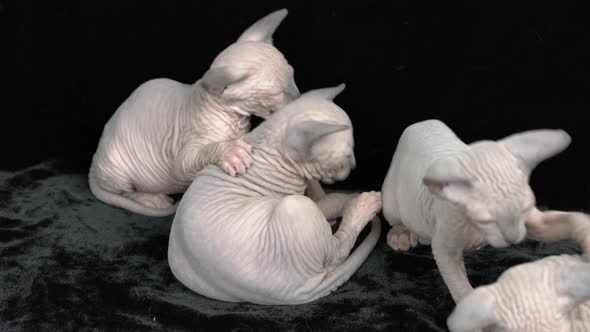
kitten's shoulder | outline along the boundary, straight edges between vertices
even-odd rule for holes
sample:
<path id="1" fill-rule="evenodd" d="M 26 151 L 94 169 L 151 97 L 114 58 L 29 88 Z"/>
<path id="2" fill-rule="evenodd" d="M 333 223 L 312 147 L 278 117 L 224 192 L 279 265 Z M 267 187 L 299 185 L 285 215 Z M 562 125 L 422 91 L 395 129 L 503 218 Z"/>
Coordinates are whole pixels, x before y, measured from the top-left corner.
<path id="1" fill-rule="evenodd" d="M 185 88 L 189 86 L 189 85 L 167 78 L 155 78 L 147 81 L 139 85 L 138 90 L 168 90 L 172 89 Z"/>

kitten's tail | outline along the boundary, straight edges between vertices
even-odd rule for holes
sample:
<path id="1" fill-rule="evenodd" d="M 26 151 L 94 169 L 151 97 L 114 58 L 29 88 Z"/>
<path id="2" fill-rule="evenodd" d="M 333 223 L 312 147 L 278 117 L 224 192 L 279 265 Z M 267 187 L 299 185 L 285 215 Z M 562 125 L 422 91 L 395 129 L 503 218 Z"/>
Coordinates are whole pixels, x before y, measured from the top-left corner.
<path id="1" fill-rule="evenodd" d="M 174 214 L 177 208 L 178 202 L 167 208 L 160 209 L 156 208 L 150 208 L 142 205 L 126 197 L 108 191 L 102 188 L 98 182 L 93 172 L 90 172 L 88 176 L 88 181 L 91 192 L 100 200 L 108 204 L 140 214 L 148 216 L 159 217 L 168 216 Z"/>
<path id="2" fill-rule="evenodd" d="M 351 277 L 368 257 L 376 245 L 381 234 L 381 219 L 376 215 L 371 222 L 372 227 L 370 232 L 360 245 L 357 248 L 345 261 L 326 276 L 318 286 L 314 292 L 316 296 L 311 301 L 327 295 L 339 287 Z"/>

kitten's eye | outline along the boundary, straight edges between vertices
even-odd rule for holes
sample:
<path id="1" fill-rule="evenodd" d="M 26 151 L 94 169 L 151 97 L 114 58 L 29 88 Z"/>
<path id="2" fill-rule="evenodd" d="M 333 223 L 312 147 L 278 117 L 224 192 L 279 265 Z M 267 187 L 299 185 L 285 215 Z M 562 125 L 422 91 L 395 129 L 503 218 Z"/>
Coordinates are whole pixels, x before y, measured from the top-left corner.
<path id="1" fill-rule="evenodd" d="M 478 221 L 480 225 L 490 225 L 494 223 L 496 221 L 492 219 L 487 219 L 489 220 L 480 220 Z"/>

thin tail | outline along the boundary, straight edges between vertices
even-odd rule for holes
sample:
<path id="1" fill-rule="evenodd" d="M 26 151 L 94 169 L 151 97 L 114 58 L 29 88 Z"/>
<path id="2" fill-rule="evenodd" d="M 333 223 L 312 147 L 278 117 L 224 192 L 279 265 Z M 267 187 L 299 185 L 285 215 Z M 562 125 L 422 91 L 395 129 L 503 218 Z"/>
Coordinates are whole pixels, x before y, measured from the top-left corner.
<path id="1" fill-rule="evenodd" d="M 178 206 L 178 202 L 168 208 L 162 209 L 152 208 L 146 207 L 128 198 L 105 190 L 101 188 L 92 172 L 90 172 L 88 179 L 90 190 L 98 199 L 108 204 L 140 214 L 148 216 L 161 217 L 168 216 L 174 214 Z"/>
<path id="2" fill-rule="evenodd" d="M 376 215 L 372 220 L 371 224 L 372 224 L 371 230 L 365 239 L 349 257 L 339 266 L 327 275 L 318 286 L 315 291 L 315 296 L 309 300 L 311 301 L 327 295 L 339 287 L 350 278 L 368 257 L 377 243 L 381 234 L 381 219 Z"/>

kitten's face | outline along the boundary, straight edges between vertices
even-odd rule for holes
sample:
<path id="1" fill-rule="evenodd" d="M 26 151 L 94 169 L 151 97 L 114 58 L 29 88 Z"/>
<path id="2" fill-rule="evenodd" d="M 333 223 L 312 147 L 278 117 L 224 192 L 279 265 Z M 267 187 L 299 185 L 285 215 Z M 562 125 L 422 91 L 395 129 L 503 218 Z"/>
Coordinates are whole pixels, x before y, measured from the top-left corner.
<path id="1" fill-rule="evenodd" d="M 270 145 L 279 150 L 282 155 L 287 157 L 288 161 L 300 175 L 309 179 L 316 179 L 329 184 L 346 179 L 356 164 L 353 148 L 354 144 L 352 123 L 346 113 L 331 100 L 345 88 L 342 84 L 336 87 L 320 89 L 309 91 L 287 106 L 257 128 L 267 128 L 272 134 L 264 133 L 264 139 Z"/>
<path id="2" fill-rule="evenodd" d="M 473 145 L 472 149 L 461 159 L 468 174 L 473 180 L 468 199 L 464 206 L 466 216 L 479 230 L 487 242 L 494 247 L 503 247 L 521 242 L 526 234 L 525 221 L 535 205 L 534 195 L 528 183 L 528 177 L 519 167 L 517 159 L 508 151 L 496 143 L 492 142 L 484 142 Z"/>
<path id="3" fill-rule="evenodd" d="M 294 79 L 294 70 L 288 63 L 280 51 L 273 46 L 273 34 L 287 14 L 287 9 L 281 9 L 265 16 L 257 21 L 243 32 L 237 40 L 218 55 L 213 62 L 209 70 L 200 81 L 200 85 L 226 110 L 245 116 L 255 115 L 265 118 L 300 95 Z"/>
<path id="4" fill-rule="evenodd" d="M 224 87 L 221 96 L 223 103 L 227 105 L 233 110 L 245 115 L 254 115 L 266 118 L 271 114 L 293 100 L 299 97 L 300 93 L 295 83 L 293 67 L 288 63 L 284 57 L 273 45 L 260 42 L 239 42 L 230 46 L 217 57 L 212 66 L 222 66 L 248 72 L 244 80 Z"/>
<path id="5" fill-rule="evenodd" d="M 321 176 L 320 181 L 329 184 L 339 181 L 345 180 L 356 165 L 353 148 L 354 146 L 352 128 L 334 133 L 324 138 L 312 147 L 312 155 L 316 156 L 312 162 L 317 163 Z"/>
<path id="6" fill-rule="evenodd" d="M 571 138 L 565 131 L 552 129 L 539 129 L 516 133 L 498 141 L 480 141 L 471 144 L 462 152 L 435 160 L 426 170 L 423 181 L 431 193 L 459 207 L 465 215 L 480 231 L 489 244 L 495 247 L 502 247 L 522 241 L 526 235 L 525 222 L 534 207 L 535 201 L 534 195 L 528 183 L 528 178 L 533 169 L 542 161 L 562 151 L 569 145 Z"/>

